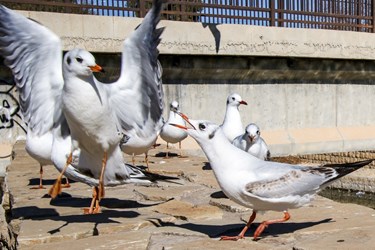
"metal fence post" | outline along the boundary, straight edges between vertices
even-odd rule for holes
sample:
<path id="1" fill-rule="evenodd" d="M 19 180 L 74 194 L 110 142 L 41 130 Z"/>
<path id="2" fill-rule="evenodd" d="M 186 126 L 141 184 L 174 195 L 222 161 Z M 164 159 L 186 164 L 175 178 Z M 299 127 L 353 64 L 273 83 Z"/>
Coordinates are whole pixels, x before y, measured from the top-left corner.
<path id="1" fill-rule="evenodd" d="M 139 14 L 141 18 L 145 17 L 146 13 L 145 2 L 145 0 L 139 0 Z"/>
<path id="2" fill-rule="evenodd" d="M 271 3 L 269 3 L 270 7 L 270 26 L 275 26 L 275 1 L 273 0 L 268 1 Z"/>

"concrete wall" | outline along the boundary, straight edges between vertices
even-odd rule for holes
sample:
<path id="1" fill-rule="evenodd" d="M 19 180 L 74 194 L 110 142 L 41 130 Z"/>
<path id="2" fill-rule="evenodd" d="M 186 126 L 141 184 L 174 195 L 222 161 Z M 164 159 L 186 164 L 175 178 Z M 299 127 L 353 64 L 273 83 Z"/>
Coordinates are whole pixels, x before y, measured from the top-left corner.
<path id="1" fill-rule="evenodd" d="M 271 147 L 272 155 L 299 154 L 373 149 L 375 144 L 375 112 L 373 79 L 375 75 L 375 34 L 321 30 L 295 29 L 238 25 L 205 25 L 197 23 L 162 21 L 160 25 L 166 27 L 160 46 L 160 59 L 164 69 L 164 86 L 166 108 L 171 100 L 176 99 L 180 102 L 182 110 L 192 118 L 207 119 L 220 123 L 224 117 L 226 96 L 233 92 L 239 93 L 250 105 L 240 107 L 244 125 L 254 121 L 260 126 L 263 136 Z M 142 19 L 132 18 L 87 16 L 50 13 L 20 12 L 47 26 L 62 38 L 64 51 L 78 46 L 96 53 L 99 63 L 112 69 L 106 80 L 115 80 L 118 74 L 119 57 L 115 54 L 120 52 L 123 39 L 140 23 Z M 198 149 L 195 144 L 188 141 L 185 145 L 192 150 Z"/>

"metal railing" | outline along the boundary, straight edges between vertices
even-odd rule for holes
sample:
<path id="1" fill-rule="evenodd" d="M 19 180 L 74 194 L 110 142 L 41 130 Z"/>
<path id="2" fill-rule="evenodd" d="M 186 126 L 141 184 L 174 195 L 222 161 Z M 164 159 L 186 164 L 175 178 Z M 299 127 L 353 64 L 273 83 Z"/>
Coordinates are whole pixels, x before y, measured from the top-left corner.
<path id="1" fill-rule="evenodd" d="M 344 30 L 366 32 L 375 32 L 374 24 L 375 18 L 375 0 L 165 0 L 163 15 L 163 19 L 181 21 L 190 21 L 214 24 L 237 24 L 301 28 Z M 70 13 L 113 16 L 144 17 L 151 5 L 153 0 L 0 0 L 0 3 L 13 9 Z"/>

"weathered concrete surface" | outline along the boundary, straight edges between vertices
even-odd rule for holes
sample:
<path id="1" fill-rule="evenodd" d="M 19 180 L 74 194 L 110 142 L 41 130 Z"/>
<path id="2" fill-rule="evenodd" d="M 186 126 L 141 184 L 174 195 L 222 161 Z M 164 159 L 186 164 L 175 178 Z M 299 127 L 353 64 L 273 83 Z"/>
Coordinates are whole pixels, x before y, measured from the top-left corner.
<path id="1" fill-rule="evenodd" d="M 14 197 L 13 217 L 21 220 L 21 228 L 18 240 L 20 249 L 84 249 L 269 249 L 352 249 L 359 246 L 364 249 L 371 249 L 375 244 L 375 210 L 358 205 L 338 203 L 318 196 L 311 205 L 290 211 L 292 219 L 286 223 L 269 226 L 259 241 L 253 241 L 251 237 L 256 227 L 251 227 L 245 239 L 235 242 L 223 242 L 218 240 L 221 235 L 236 235 L 242 228 L 252 211 L 230 201 L 221 193 L 205 158 L 189 156 L 185 158 L 174 157 L 167 159 L 163 158 L 167 149 L 164 144 L 150 152 L 151 170 L 157 172 L 180 175 L 181 179 L 175 183 L 161 183 L 147 187 L 134 185 L 106 188 L 106 197 L 101 201 L 102 213 L 97 215 L 82 215 L 82 208 L 89 205 L 92 190 L 86 185 L 79 183 L 73 183 L 71 188 L 63 190 L 63 195 L 52 201 L 46 194 L 48 190 L 29 190 L 38 184 L 38 164 L 25 153 L 23 143 L 17 143 L 14 148 L 16 155 L 8 170 L 8 186 Z M 45 167 L 45 185 L 50 187 L 57 175 L 57 171 L 52 167 Z M 282 214 L 268 211 L 265 215 L 258 215 L 255 225 L 266 219 L 280 218 Z M 142 164 L 143 156 L 138 156 L 137 161 Z M 170 149 L 172 153 L 177 153 L 177 149 Z"/>
<path id="2" fill-rule="evenodd" d="M 160 49 L 163 54 L 226 55 L 284 56 L 322 58 L 359 59 L 375 59 L 375 37 L 370 33 L 312 29 L 299 29 L 243 25 L 230 25 L 226 24 L 214 25 L 207 25 L 200 23 L 164 21 L 159 25 L 168 27 L 162 36 Z M 143 20 L 139 18 L 113 17 L 56 13 L 25 11 L 19 11 L 24 15 L 34 19 L 47 26 L 62 38 L 65 51 L 78 46 L 94 52 L 116 52 L 120 51 L 122 40 Z"/>

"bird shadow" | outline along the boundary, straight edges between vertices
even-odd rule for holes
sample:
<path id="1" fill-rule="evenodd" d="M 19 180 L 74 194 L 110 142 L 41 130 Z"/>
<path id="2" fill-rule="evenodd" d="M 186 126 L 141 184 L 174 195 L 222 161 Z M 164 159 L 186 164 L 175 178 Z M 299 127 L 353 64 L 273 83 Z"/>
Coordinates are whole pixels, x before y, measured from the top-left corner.
<path id="1" fill-rule="evenodd" d="M 105 198 L 100 201 L 100 206 L 102 207 L 114 209 L 125 209 L 142 208 L 157 205 L 160 203 L 154 204 L 143 204 L 136 201 L 130 200 L 125 200 L 114 198 Z M 57 196 L 59 197 L 55 199 L 51 199 L 50 204 L 50 205 L 58 207 L 86 207 L 90 205 L 92 199 L 90 198 L 86 198 L 67 196 Z"/>
<path id="2" fill-rule="evenodd" d="M 167 156 L 167 152 L 159 152 L 155 154 L 155 157 L 162 158 L 166 158 Z M 179 155 L 176 153 L 168 152 L 168 158 L 178 157 Z"/>
<path id="3" fill-rule="evenodd" d="M 211 166 L 209 162 L 204 162 L 204 167 L 203 165 L 202 170 L 212 170 Z"/>
<path id="4" fill-rule="evenodd" d="M 224 235 L 229 236 L 235 236 L 239 234 L 246 224 L 240 224 L 212 225 L 198 224 L 192 223 L 176 224 L 172 222 L 162 222 L 160 219 L 150 220 L 156 227 L 177 227 L 201 233 L 206 235 L 211 238 L 217 238 Z M 273 224 L 266 228 L 263 233 L 261 238 L 264 238 L 266 236 L 272 236 L 276 237 L 283 234 L 292 233 L 299 230 L 315 226 L 324 223 L 329 223 L 333 220 L 329 218 L 314 222 L 300 222 L 296 223 L 292 222 L 287 222 L 283 223 Z M 246 237 L 252 237 L 256 229 L 259 225 L 259 223 L 255 223 L 250 226 L 249 230 L 245 234 Z"/>
<path id="5" fill-rule="evenodd" d="M 60 215 L 55 209 L 51 208 L 41 208 L 34 206 L 29 206 L 25 207 L 19 208 L 14 208 L 12 212 L 12 218 L 18 218 L 27 219 L 35 221 L 45 221 L 43 220 L 60 221 L 65 222 L 64 224 L 47 232 L 51 234 L 59 233 L 62 228 L 67 226 L 72 223 L 94 223 L 93 231 L 93 235 L 99 235 L 99 231 L 96 227 L 100 224 L 112 223 L 118 224 L 122 223 L 113 218 L 134 218 L 140 215 L 138 212 L 130 211 L 126 211 L 110 209 L 104 210 L 101 213 L 88 215 L 84 214 L 76 215 Z"/>
<path id="6" fill-rule="evenodd" d="M 213 193 L 210 195 L 210 197 L 215 199 L 219 199 L 223 198 L 228 199 L 228 197 L 221 191 L 217 191 Z"/>
<path id="7" fill-rule="evenodd" d="M 40 179 L 38 178 L 33 178 L 29 179 L 29 181 L 28 186 L 39 186 L 40 182 Z M 55 183 L 56 179 L 43 179 L 43 185 L 49 185 L 51 186 Z M 66 184 L 66 180 L 64 177 L 62 180 L 62 184 Z M 71 184 L 76 182 L 77 181 L 70 180 L 69 178 L 69 183 Z"/>

